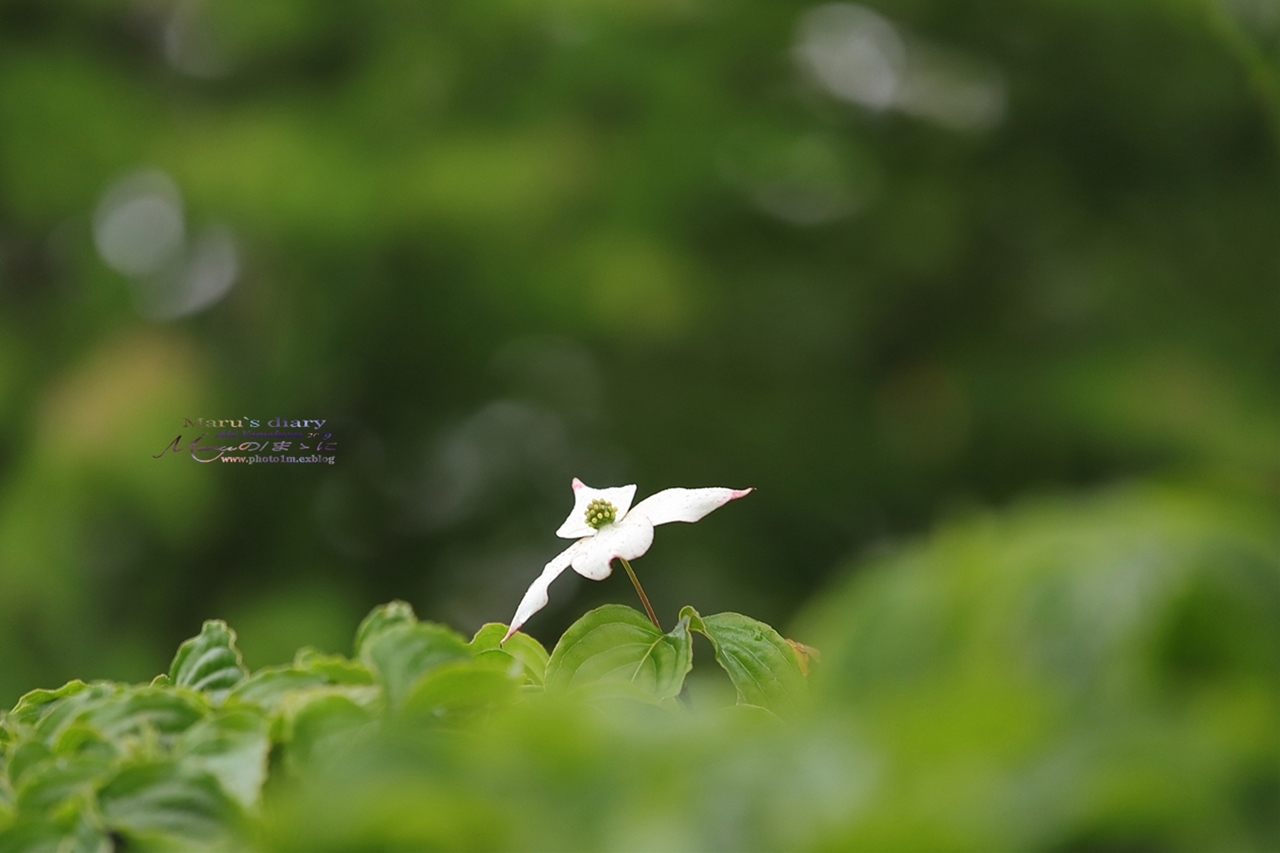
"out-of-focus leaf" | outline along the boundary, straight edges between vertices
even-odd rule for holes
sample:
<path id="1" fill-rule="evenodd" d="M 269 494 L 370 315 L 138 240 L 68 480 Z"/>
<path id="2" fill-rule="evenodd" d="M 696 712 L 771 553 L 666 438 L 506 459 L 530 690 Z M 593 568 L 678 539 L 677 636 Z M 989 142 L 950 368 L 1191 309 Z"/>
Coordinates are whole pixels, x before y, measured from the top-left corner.
<path id="1" fill-rule="evenodd" d="M 111 701 L 125 690 L 122 686 L 103 682 L 95 682 L 83 690 L 77 690 L 56 701 L 43 704 L 36 713 L 32 731 L 35 736 L 50 744 L 55 742 L 64 728 L 75 723 L 78 719 L 91 710 Z"/>
<path id="2" fill-rule="evenodd" d="M 216 699 L 220 699 L 247 674 L 241 655 L 235 644 L 236 635 L 222 620 L 209 620 L 204 623 L 200 635 L 182 642 L 170 667 L 169 675 L 174 684 L 188 687 L 208 693 Z"/>
<path id="3" fill-rule="evenodd" d="M 107 738 L 113 740 L 150 733 L 163 737 L 172 737 L 184 731 L 206 714 L 208 708 L 203 697 L 190 691 L 144 687 L 125 690 L 88 707 L 76 718 L 76 722 L 96 728 Z"/>
<path id="4" fill-rule="evenodd" d="M 42 819 L 33 819 L 20 822 L 0 832 L 0 853 L 116 853 L 116 847 L 108 836 L 82 819 L 70 830 L 63 823 Z"/>
<path id="5" fill-rule="evenodd" d="M 270 744 L 267 734 L 268 723 L 261 714 L 244 711 L 235 711 L 204 719 L 186 731 L 174 749 L 185 766 L 203 769 L 218 779 L 223 789 L 247 809 L 255 804 L 267 773 L 267 760 Z"/>
<path id="6" fill-rule="evenodd" d="M 328 655 L 309 648 L 303 648 L 295 656 L 293 666 L 296 670 L 323 675 L 333 684 L 365 685 L 374 683 L 373 675 L 363 663 L 351 660 L 341 655 Z"/>
<path id="7" fill-rule="evenodd" d="M 10 712 L 6 715 L 8 720 L 26 725 L 33 725 L 47 714 L 65 698 L 89 689 L 89 685 L 78 679 L 69 682 L 62 687 L 55 690 L 36 689 L 24 694 Z"/>
<path id="8" fill-rule="evenodd" d="M 689 620 L 683 616 L 672 632 L 664 634 L 643 614 L 627 606 L 612 604 L 590 611 L 567 630 L 551 654 L 547 669 L 546 684 L 547 690 L 567 690 L 602 682 L 619 681 L 633 684 L 655 699 L 675 697 L 681 690 L 685 677 L 692 665 Z"/>
<path id="9" fill-rule="evenodd" d="M 129 843 L 146 849 L 150 844 L 178 850 L 190 850 L 227 842 L 240 825 L 241 813 L 236 803 L 223 790 L 213 775 L 172 762 L 158 762 L 126 768 L 99 791 L 98 798 L 99 807 L 105 826 L 124 837 Z"/>
<path id="10" fill-rule="evenodd" d="M 328 685 L 330 680 L 324 674 L 300 670 L 292 666 L 266 668 L 254 673 L 239 683 L 227 695 L 225 704 L 229 706 L 238 703 L 251 704 L 273 712 L 291 695 L 300 691 Z"/>
<path id="11" fill-rule="evenodd" d="M 73 723 L 61 729 L 52 744 L 53 751 L 60 755 L 80 755 L 87 754 L 114 755 L 117 751 L 117 744 L 102 733 L 97 727 L 84 723 Z"/>
<path id="12" fill-rule="evenodd" d="M 227 703 L 244 703 L 256 705 L 268 711 L 274 711 L 303 692 L 321 688 L 342 686 L 356 688 L 374 685 L 374 676 L 363 663 L 349 660 L 341 656 L 320 654 L 310 650 L 303 650 L 296 656 L 293 664 L 259 670 L 240 682 L 227 696 Z M 358 690 L 351 695 L 358 695 Z"/>
<path id="13" fill-rule="evenodd" d="M 688 620 L 691 628 L 707 637 L 714 647 L 716 660 L 729 675 L 737 691 L 740 703 L 760 706 L 783 716 L 795 712 L 806 695 L 808 686 L 793 648 L 779 633 L 767 624 L 738 613 L 722 613 L 702 618 L 694 608 L 687 606 L 681 610 L 681 618 Z"/>
<path id="14" fill-rule="evenodd" d="M 8 752 L 7 773 L 10 783 L 14 785 L 18 784 L 29 769 L 39 764 L 52 756 L 52 750 L 41 741 L 37 740 L 30 740 L 18 744 L 12 751 Z"/>
<path id="15" fill-rule="evenodd" d="M 1051 845 L 1057 849 L 1279 849 L 1274 804 L 1280 772 L 1275 745 L 1280 707 L 1280 561 L 1273 504 L 1253 500 L 1237 503 L 1199 492 L 1147 486 L 1104 490 L 1089 496 L 1042 498 L 1008 510 L 954 519 L 920 542 L 882 555 L 815 602 L 801 623 L 824 652 L 814 691 L 823 708 L 842 710 L 912 786 L 893 793 L 845 834 L 843 848 L 874 847 L 885 831 L 935 847 L 921 834 L 926 814 L 935 839 L 965 840 L 970 848 L 1017 849 Z M 1036 819 L 1028 823 L 1004 817 L 988 805 L 1015 796 Z M 1249 778 L 1250 793 L 1219 780 Z"/>
<path id="16" fill-rule="evenodd" d="M 66 831 L 52 822 L 45 820 L 28 820 L 3 829 L 0 833 L 0 853 L 61 853 Z"/>
<path id="17" fill-rule="evenodd" d="M 772 731 L 783 725 L 782 720 L 773 712 L 762 706 L 744 703 L 740 703 L 719 709 L 718 713 L 732 733 L 740 737 L 747 738 L 759 733 Z"/>
<path id="18" fill-rule="evenodd" d="M 812 664 L 821 660 L 820 650 L 786 637 L 786 642 L 790 645 L 795 653 L 798 664 L 803 675 L 809 677 Z"/>
<path id="19" fill-rule="evenodd" d="M 522 632 L 517 632 L 506 643 L 498 645 L 508 629 L 500 623 L 487 623 L 476 634 L 469 645 L 477 656 L 492 656 L 496 653 L 504 654 L 519 662 L 530 683 L 537 685 L 543 684 L 549 658 L 549 654 L 538 640 Z"/>
<path id="20" fill-rule="evenodd" d="M 517 817 L 501 800 L 416 775 L 397 778 L 375 773 L 371 776 L 340 772 L 320 777 L 322 781 L 286 803 L 287 810 L 269 826 L 268 849 L 282 853 L 346 853 L 354 851 L 453 851 L 464 853 L 519 849 L 519 832 L 527 832 L 527 826 L 516 825 Z M 554 846 L 543 849 L 570 850 L 582 848 Z"/>
<path id="21" fill-rule="evenodd" d="M 644 718 L 646 727 L 652 719 L 680 707 L 679 701 L 673 696 L 656 698 L 649 686 L 619 679 L 597 681 L 574 685 L 571 695 L 574 704 L 601 710 L 613 718 L 622 713 Z"/>
<path id="22" fill-rule="evenodd" d="M 471 657 L 467 645 L 460 635 L 442 626 L 425 623 L 394 625 L 373 635 L 363 646 L 361 656 L 378 674 L 385 687 L 389 704 L 397 705 L 416 680 L 434 668 L 447 662 Z"/>
<path id="23" fill-rule="evenodd" d="M 73 797 L 89 798 L 95 788 L 109 777 L 114 768 L 114 761 L 100 756 L 84 756 L 51 760 L 36 765 L 22 778 L 22 782 L 16 789 L 16 804 L 20 813 L 31 815 L 47 813 L 63 802 Z"/>
<path id="24" fill-rule="evenodd" d="M 375 607 L 362 621 L 357 629 L 354 640 L 354 654 L 363 659 L 366 647 L 378 634 L 392 627 L 417 624 L 417 619 L 411 605 L 401 600 L 397 600 Z"/>
<path id="25" fill-rule="evenodd" d="M 374 718 L 368 710 L 345 696 L 334 694 L 314 696 L 288 719 L 288 725 L 281 738 L 287 745 L 286 758 L 295 771 L 318 759 L 325 757 L 341 747 L 349 745 L 351 733 L 365 727 Z"/>
<path id="26" fill-rule="evenodd" d="M 401 713 L 409 717 L 426 720 L 443 725 L 461 725 L 510 703 L 519 696 L 520 675 L 513 675 L 507 670 L 478 660 L 447 663 L 438 667 L 419 680 L 407 694 L 401 708 Z"/>

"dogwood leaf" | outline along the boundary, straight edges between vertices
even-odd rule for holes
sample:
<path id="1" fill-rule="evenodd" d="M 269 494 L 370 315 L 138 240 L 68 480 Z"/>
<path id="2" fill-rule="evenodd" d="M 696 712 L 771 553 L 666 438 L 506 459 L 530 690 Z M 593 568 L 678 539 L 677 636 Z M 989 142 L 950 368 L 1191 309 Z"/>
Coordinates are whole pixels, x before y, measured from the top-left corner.
<path id="1" fill-rule="evenodd" d="M 436 667 L 449 661 L 470 658 L 470 652 L 463 638 L 446 627 L 427 623 L 393 625 L 373 635 L 362 647 L 361 658 L 376 672 L 384 686 L 389 704 L 393 706 L 398 705 L 415 681 Z"/>
<path id="2" fill-rule="evenodd" d="M 517 663 L 530 683 L 539 686 L 543 685 L 549 658 L 549 654 L 539 641 L 525 633 L 516 633 L 502 643 L 507 627 L 499 623 L 488 623 L 477 632 L 469 645 L 473 653 L 482 658 L 497 659 L 501 656 L 505 656 Z"/>
<path id="3" fill-rule="evenodd" d="M 202 720 L 184 732 L 175 750 L 187 766 L 205 770 L 218 780 L 224 791 L 236 799 L 242 806 L 249 807 L 255 804 L 267 773 L 267 758 L 270 746 L 267 734 L 268 723 L 261 714 L 240 710 Z"/>
<path id="4" fill-rule="evenodd" d="M 522 672 L 513 673 L 499 658 L 481 656 L 472 660 L 462 660 L 443 664 L 421 678 L 405 698 L 402 709 L 403 715 L 445 726 L 457 726 L 481 717 L 514 701 L 519 693 Z"/>
<path id="5" fill-rule="evenodd" d="M 221 620 L 209 620 L 204 623 L 201 633 L 181 644 L 170 667 L 169 676 L 173 684 L 190 687 L 210 694 L 215 700 L 219 700 L 237 683 L 248 674 L 240 653 L 235 644 L 236 634 Z"/>
<path id="6" fill-rule="evenodd" d="M 551 654 L 547 669 L 546 686 L 548 690 L 568 690 L 604 682 L 626 682 L 639 688 L 647 695 L 658 700 L 678 696 L 692 663 L 688 618 L 683 618 L 670 633 L 663 633 L 643 614 L 627 606 L 611 604 L 590 611 L 567 630 Z"/>
<path id="7" fill-rule="evenodd" d="M 97 799 L 104 824 L 134 846 L 145 848 L 191 849 L 194 845 L 207 846 L 226 841 L 240 822 L 241 813 L 236 803 L 225 793 L 215 777 L 209 773 L 169 761 L 132 766 L 123 770 L 99 791 Z"/>
<path id="8" fill-rule="evenodd" d="M 396 600 L 374 608 L 361 622 L 356 631 L 354 642 L 355 656 L 362 657 L 366 647 L 378 634 L 392 627 L 416 624 L 418 620 L 411 605 L 401 600 Z"/>
<path id="9" fill-rule="evenodd" d="M 712 643 L 717 661 L 728 674 L 737 691 L 739 703 L 759 706 L 784 716 L 797 710 L 807 690 L 807 684 L 795 652 L 789 643 L 769 625 L 741 614 L 729 612 L 703 617 L 691 606 L 681 609 L 681 619 L 687 619 L 691 629 L 705 635 Z"/>

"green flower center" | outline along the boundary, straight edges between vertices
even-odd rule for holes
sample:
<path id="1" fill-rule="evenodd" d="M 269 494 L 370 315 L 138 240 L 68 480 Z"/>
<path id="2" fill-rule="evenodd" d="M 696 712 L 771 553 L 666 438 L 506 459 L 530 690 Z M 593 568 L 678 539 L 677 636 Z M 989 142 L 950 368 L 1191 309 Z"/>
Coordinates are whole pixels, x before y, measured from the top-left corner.
<path id="1" fill-rule="evenodd" d="M 585 519 L 588 525 L 597 530 L 606 524 L 613 523 L 617 517 L 617 508 L 611 503 L 601 499 L 595 499 L 590 502 L 586 508 Z"/>

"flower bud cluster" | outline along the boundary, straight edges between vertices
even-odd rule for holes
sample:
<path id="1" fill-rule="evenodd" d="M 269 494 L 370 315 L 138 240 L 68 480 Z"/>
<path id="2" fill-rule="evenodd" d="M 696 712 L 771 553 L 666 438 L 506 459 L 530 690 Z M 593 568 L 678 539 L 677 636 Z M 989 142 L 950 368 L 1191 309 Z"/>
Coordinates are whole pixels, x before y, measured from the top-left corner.
<path id="1" fill-rule="evenodd" d="M 587 505 L 585 516 L 586 524 L 595 529 L 600 529 L 603 525 L 613 523 L 617 517 L 617 508 L 611 503 L 601 499 L 594 499 Z"/>

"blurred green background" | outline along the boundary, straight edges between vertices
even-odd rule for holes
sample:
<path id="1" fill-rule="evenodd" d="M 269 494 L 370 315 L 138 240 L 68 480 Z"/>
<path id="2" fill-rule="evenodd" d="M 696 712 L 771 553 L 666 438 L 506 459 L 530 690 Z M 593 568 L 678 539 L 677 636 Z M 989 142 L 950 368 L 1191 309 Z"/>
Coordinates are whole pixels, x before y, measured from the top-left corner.
<path id="1" fill-rule="evenodd" d="M 664 619 L 683 605 L 751 613 L 829 651 L 833 702 L 882 732 L 893 775 L 980 798 L 1010 719 L 1028 719 L 1019 761 L 1061 760 L 1059 782 L 1088 801 L 1086 764 L 1120 792 L 1107 808 L 1192 839 L 1229 825 L 1242 846 L 1280 839 L 1280 573 L 1276 559 L 1280 488 L 1280 71 L 1280 2 L 1256 0 L 809 3 L 685 0 L 304 3 L 299 0 L 0 0 L 0 704 L 72 677 L 144 680 L 165 669 L 173 646 L 215 615 L 237 627 L 250 666 L 285 661 L 301 643 L 346 652 L 354 623 L 374 604 L 398 597 L 463 631 L 509 618 L 525 587 L 562 543 L 551 534 L 571 505 L 570 477 L 598 485 L 758 487 L 759 492 L 694 526 L 665 527 L 637 569 Z M 337 444 L 335 466 L 202 464 L 162 451 L 195 418 L 324 418 Z M 1159 776 L 1171 745 L 1190 740 L 1220 773 L 1205 800 L 1165 798 L 1080 756 L 1111 753 L 1066 721 L 1088 715 L 1154 732 L 1117 765 Z M 590 605 L 634 597 L 621 575 L 596 585 L 565 574 L 528 630 L 549 643 Z M 1035 832 L 943 837 L 1085 850 L 1131 837 L 1071 824 L 1084 807 Z M 1017 653 L 1049 667 L 1050 682 L 1021 681 Z M 911 824 L 913 793 L 880 818 Z M 929 758 L 939 750 L 965 755 L 940 776 Z M 1165 849 L 1140 831 L 1129 850 Z M 916 718 L 942 707 L 953 728 Z"/>

